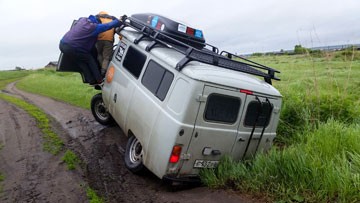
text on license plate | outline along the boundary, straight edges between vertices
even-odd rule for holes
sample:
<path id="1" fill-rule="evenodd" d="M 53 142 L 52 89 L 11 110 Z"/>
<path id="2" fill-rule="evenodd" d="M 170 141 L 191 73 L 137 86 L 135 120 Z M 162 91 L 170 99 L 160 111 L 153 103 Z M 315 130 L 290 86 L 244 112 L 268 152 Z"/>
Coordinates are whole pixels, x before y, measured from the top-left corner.
<path id="1" fill-rule="evenodd" d="M 194 168 L 215 168 L 219 163 L 219 161 L 202 160 L 201 160 L 196 160 L 194 164 Z"/>

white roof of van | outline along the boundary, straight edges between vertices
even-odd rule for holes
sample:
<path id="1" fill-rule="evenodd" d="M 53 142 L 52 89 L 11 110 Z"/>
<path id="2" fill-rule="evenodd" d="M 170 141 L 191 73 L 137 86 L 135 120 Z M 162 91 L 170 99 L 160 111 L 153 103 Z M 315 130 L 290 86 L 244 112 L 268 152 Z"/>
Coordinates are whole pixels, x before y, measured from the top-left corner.
<path id="1" fill-rule="evenodd" d="M 193 79 L 215 84 L 222 85 L 234 88 L 244 89 L 263 94 L 275 96 L 281 96 L 278 90 L 271 85 L 262 80 L 251 75 L 246 73 L 231 70 L 203 63 L 196 61 L 191 61 L 180 72 Z M 176 68 L 176 65 L 180 60 L 184 58 L 183 54 L 176 51 L 176 50 L 163 47 L 155 47 L 150 51 L 153 55 L 169 65 Z M 137 37 L 139 33 L 135 31 L 126 30 L 122 30 L 121 33 L 124 37 L 133 42 Z M 138 45 L 144 49 L 151 41 L 145 40 L 141 40 Z"/>

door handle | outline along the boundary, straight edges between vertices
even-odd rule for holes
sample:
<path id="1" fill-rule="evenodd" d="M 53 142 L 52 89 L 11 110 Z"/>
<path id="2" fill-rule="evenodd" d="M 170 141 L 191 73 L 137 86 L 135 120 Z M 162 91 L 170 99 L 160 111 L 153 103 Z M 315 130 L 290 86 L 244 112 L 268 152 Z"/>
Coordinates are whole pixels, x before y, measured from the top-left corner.
<path id="1" fill-rule="evenodd" d="M 241 142 L 247 141 L 241 137 L 240 137 L 238 141 Z"/>
<path id="2" fill-rule="evenodd" d="M 115 104 L 117 100 L 117 94 L 115 92 L 113 100 L 114 102 Z"/>

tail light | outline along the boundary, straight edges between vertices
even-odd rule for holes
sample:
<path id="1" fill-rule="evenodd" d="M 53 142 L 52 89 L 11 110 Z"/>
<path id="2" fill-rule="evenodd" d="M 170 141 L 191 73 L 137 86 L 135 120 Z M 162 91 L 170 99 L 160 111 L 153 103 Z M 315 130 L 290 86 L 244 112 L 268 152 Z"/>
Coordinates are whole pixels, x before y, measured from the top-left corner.
<path id="1" fill-rule="evenodd" d="M 248 90 L 240 90 L 241 93 L 249 94 L 253 94 L 253 92 Z"/>
<path id="2" fill-rule="evenodd" d="M 180 157 L 181 152 L 182 148 L 182 146 L 177 145 L 173 147 L 173 148 L 169 162 L 172 163 L 177 163 Z"/>

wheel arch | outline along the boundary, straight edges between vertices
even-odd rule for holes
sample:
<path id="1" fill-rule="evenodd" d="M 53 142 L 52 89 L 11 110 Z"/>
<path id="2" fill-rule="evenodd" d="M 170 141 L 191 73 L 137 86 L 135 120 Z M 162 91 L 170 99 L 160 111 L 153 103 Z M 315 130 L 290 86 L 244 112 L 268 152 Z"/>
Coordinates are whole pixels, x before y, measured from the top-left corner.
<path id="1" fill-rule="evenodd" d="M 131 129 L 129 129 L 126 135 L 128 138 L 132 136 L 135 136 L 136 137 L 134 133 L 133 133 Z"/>

